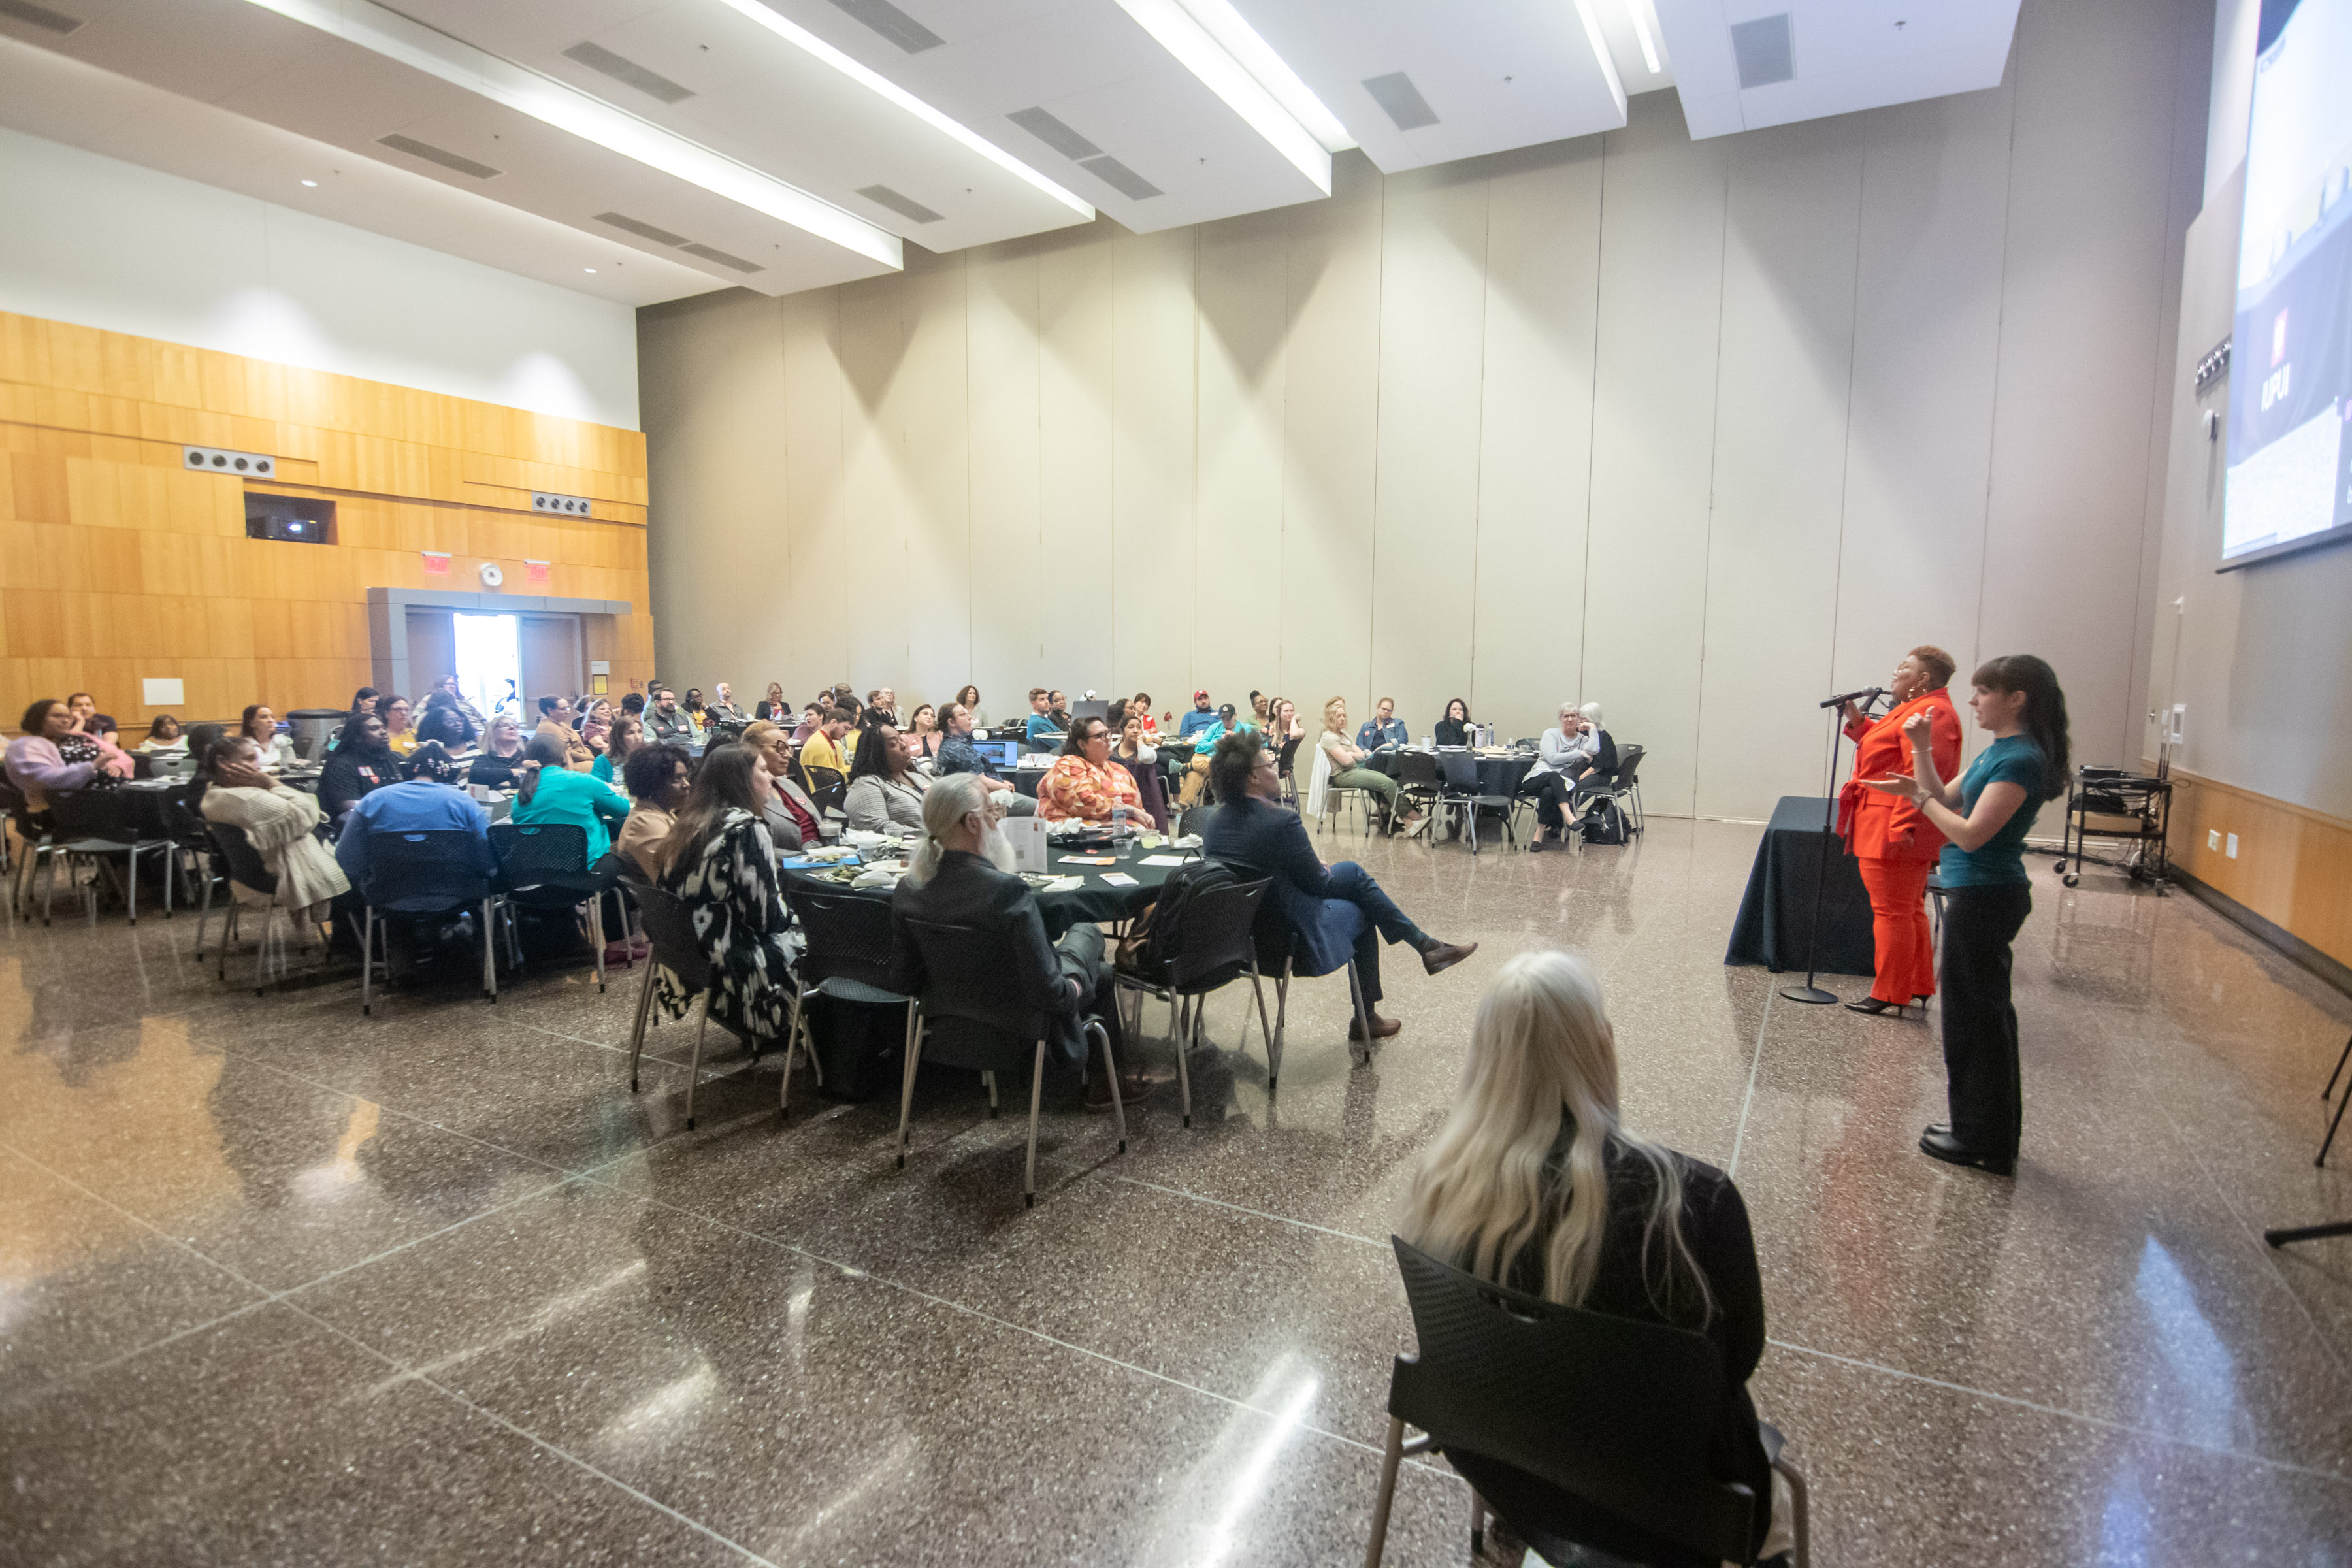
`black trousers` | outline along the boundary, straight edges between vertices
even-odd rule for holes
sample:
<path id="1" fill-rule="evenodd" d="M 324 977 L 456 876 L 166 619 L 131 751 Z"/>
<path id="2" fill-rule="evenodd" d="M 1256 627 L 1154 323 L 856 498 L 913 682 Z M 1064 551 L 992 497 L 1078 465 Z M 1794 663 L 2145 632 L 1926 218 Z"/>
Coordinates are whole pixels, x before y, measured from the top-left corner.
<path id="1" fill-rule="evenodd" d="M 2014 1160 L 2022 1125 L 2017 1016 L 2011 1000 L 2011 944 L 2031 909 L 2031 887 L 2021 883 L 1954 888 L 1946 895 L 1941 975 L 1943 1038 L 1952 1136 L 1974 1152 Z"/>

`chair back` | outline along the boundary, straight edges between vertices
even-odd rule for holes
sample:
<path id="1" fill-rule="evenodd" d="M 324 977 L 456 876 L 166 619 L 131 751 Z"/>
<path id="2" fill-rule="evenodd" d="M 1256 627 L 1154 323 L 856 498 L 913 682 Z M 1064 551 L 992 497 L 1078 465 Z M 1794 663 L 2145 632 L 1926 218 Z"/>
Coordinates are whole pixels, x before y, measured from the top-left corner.
<path id="1" fill-rule="evenodd" d="M 1445 786 L 1458 793 L 1477 794 L 1482 789 L 1476 756 L 1465 750 L 1447 750 L 1440 752 L 1434 759 L 1442 770 Z"/>
<path id="2" fill-rule="evenodd" d="M 845 775 L 836 770 L 821 765 L 803 768 L 807 780 L 805 791 L 820 811 L 837 811 L 845 808 L 847 785 Z"/>
<path id="3" fill-rule="evenodd" d="M 1188 807 L 1181 814 L 1177 831 L 1179 837 L 1204 835 L 1220 807 L 1211 805 Z"/>
<path id="4" fill-rule="evenodd" d="M 202 794 L 201 786 L 191 784 L 185 789 L 166 794 L 159 805 L 162 819 L 172 840 L 182 847 L 209 851 L 215 847 L 215 841 L 210 835 L 208 823 L 203 818 L 196 804 Z"/>
<path id="5" fill-rule="evenodd" d="M 1171 986 L 1181 993 L 1198 994 L 1217 988 L 1241 974 L 1255 958 L 1256 914 L 1271 883 L 1263 880 L 1203 887 L 1185 898 L 1178 913 L 1181 922 L 1176 948 L 1168 957 L 1168 973 Z"/>
<path id="6" fill-rule="evenodd" d="M 1560 1305 L 1479 1280 L 1392 1237 L 1416 1331 L 1418 1355 L 1394 1363 L 1390 1413 L 1431 1434 L 1439 1448 L 1499 1462 L 1569 1497 L 1559 1514 L 1573 1517 L 1593 1508 L 1671 1548 L 1640 1559 L 1748 1561 L 1756 1500 L 1744 1487 L 1719 1482 L 1707 1470 L 1707 1448 L 1722 1408 L 1724 1369 L 1717 1347 L 1697 1332 Z M 1546 1518 L 1512 1522 L 1544 1530 Z"/>
<path id="7" fill-rule="evenodd" d="M 42 830 L 35 826 L 31 820 L 31 812 L 28 799 L 13 783 L 0 782 L 0 806 L 13 821 L 20 836 L 27 845 L 37 843 L 43 836 Z"/>
<path id="8" fill-rule="evenodd" d="M 893 939 L 889 902 L 867 894 L 815 890 L 796 879 L 788 879 L 783 897 L 803 929 L 806 945 L 799 966 L 804 981 L 849 980 L 887 991 L 890 989 Z"/>
<path id="9" fill-rule="evenodd" d="M 255 849 L 242 828 L 231 824 L 208 824 L 211 842 L 216 847 L 231 881 L 272 898 L 277 894 L 278 878 L 268 870 L 259 852 Z"/>
<path id="10" fill-rule="evenodd" d="M 473 834 L 464 828 L 408 831 L 370 830 L 367 849 L 367 871 L 361 892 L 365 902 L 377 908 L 415 912 L 461 908 L 476 904 L 490 895 L 491 888 L 474 867 Z"/>
<path id="11" fill-rule="evenodd" d="M 1612 784 L 1612 790 L 1620 793 L 1631 789 L 1634 784 L 1639 765 L 1645 753 L 1645 749 L 1639 745 L 1629 745 L 1620 749 L 1620 760 Z"/>
<path id="12" fill-rule="evenodd" d="M 1278 757 L 1278 775 L 1284 778 L 1292 776 L 1295 756 L 1304 737 L 1295 736 L 1283 742 Z"/>
<path id="13" fill-rule="evenodd" d="M 649 882 L 625 876 L 620 882 L 638 907 L 643 929 L 652 949 L 652 961 L 670 970 L 690 994 L 709 989 L 714 978 L 713 965 L 703 950 L 689 908 L 677 897 Z"/>
<path id="14" fill-rule="evenodd" d="M 1165 791 L 1159 765 L 1132 759 L 1122 759 L 1114 754 L 1113 761 L 1127 771 L 1135 782 L 1144 809 L 1150 816 L 1155 826 L 1165 832 L 1169 824 Z"/>
<path id="15" fill-rule="evenodd" d="M 520 823 L 508 821 L 490 825 L 488 837 L 505 885 L 511 889 L 551 884 L 567 888 L 589 879 L 586 828 L 576 823 Z"/>
<path id="16" fill-rule="evenodd" d="M 1408 787 L 1435 788 L 1440 782 L 1439 759 L 1429 752 L 1407 750 L 1398 753 L 1400 784 Z"/>
<path id="17" fill-rule="evenodd" d="M 1057 1026 L 1052 1016 L 1006 1001 L 1005 978 L 1018 970 L 1020 955 L 1008 937 L 967 927 L 908 919 L 906 926 L 921 956 L 926 979 L 919 999 L 926 1030 L 924 1058 L 984 1071 L 1027 1067 L 1036 1042 L 1054 1035 Z"/>
<path id="18" fill-rule="evenodd" d="M 49 795 L 49 811 L 55 835 L 58 839 L 101 840 L 129 843 L 134 835 L 127 821 L 126 803 L 117 791 L 106 789 L 76 789 L 54 792 Z"/>

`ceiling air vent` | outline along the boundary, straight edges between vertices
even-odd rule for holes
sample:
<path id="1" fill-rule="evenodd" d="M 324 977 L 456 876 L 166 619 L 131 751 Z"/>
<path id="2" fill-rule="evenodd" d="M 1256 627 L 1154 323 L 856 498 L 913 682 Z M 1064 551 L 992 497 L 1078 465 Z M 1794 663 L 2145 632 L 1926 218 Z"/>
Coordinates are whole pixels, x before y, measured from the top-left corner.
<path id="1" fill-rule="evenodd" d="M 662 245 L 675 247 L 687 244 L 686 237 L 617 213 L 610 211 L 595 215 L 595 220 Z"/>
<path id="2" fill-rule="evenodd" d="M 1404 71 L 1398 71 L 1388 75 L 1364 79 L 1361 85 L 1401 131 L 1410 131 L 1439 123 L 1439 118 Z"/>
<path id="3" fill-rule="evenodd" d="M 486 180 L 499 176 L 503 171 L 396 132 L 378 139 L 378 143 L 415 157 L 478 179 Z"/>
<path id="4" fill-rule="evenodd" d="M 63 14 L 26 0 L 0 0 L 0 16 L 62 37 L 73 33 L 86 24 L 83 19 Z"/>
<path id="5" fill-rule="evenodd" d="M 1129 199 L 1139 201 L 1158 196 L 1164 193 L 1115 158 L 1106 154 L 1082 160 L 1079 165 Z"/>
<path id="6" fill-rule="evenodd" d="M 941 220 L 942 216 L 886 185 L 878 184 L 860 188 L 856 194 L 883 207 L 898 214 L 918 224 L 927 224 Z"/>
<path id="7" fill-rule="evenodd" d="M 1739 84 L 1745 89 L 1792 79 L 1794 72 L 1790 14 L 1782 13 L 1732 25 L 1730 31 Z"/>
<path id="8" fill-rule="evenodd" d="M 919 52 L 940 45 L 944 40 L 888 0 L 832 0 L 840 10 L 908 53 Z"/>
<path id="9" fill-rule="evenodd" d="M 1102 150 L 1042 108 L 1033 107 L 1008 113 L 1007 118 L 1057 152 L 1073 160 L 1082 160 L 1101 155 Z"/>
<path id="10" fill-rule="evenodd" d="M 744 273 L 755 273 L 764 269 L 761 266 L 736 257 L 700 243 L 683 245 L 683 252 Z"/>
<path id="11" fill-rule="evenodd" d="M 591 41 L 584 41 L 562 52 L 564 57 L 667 104 L 674 104 L 695 95 L 693 91 Z"/>

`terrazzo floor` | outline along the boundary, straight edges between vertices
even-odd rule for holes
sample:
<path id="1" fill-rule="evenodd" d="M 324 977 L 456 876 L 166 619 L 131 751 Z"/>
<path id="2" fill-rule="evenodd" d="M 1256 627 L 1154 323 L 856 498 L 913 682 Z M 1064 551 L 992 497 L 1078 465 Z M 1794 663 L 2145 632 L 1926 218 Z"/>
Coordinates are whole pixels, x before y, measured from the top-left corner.
<path id="1" fill-rule="evenodd" d="M 1297 986 L 1279 1094 L 1269 1098 L 1259 1031 L 1238 1056 L 1245 989 L 1213 1000 L 1188 1131 L 1171 1081 L 1138 1109 L 1121 1156 L 1104 1116 L 1049 1099 L 1035 1209 L 1021 1205 L 1022 1117 L 992 1121 L 973 1079 L 927 1073 L 906 1170 L 890 1160 L 896 1100 L 826 1101 L 802 1075 L 782 1121 L 772 1067 L 703 1084 L 695 1131 L 683 1126 L 685 1028 L 656 1029 L 641 1095 L 628 1090 L 634 974 L 600 994 L 585 969 L 512 977 L 494 1006 L 462 989 L 397 993 L 362 1018 L 353 975 L 256 996 L 195 960 L 193 918 L 6 926 L 0 947 L 0 1563 L 1349 1564 L 1361 1560 L 1379 1466 L 1390 1360 L 1412 1336 L 1386 1238 L 1415 1157 L 1446 1114 L 1479 987 L 1510 952 L 1564 944 L 1591 956 L 1609 993 L 1633 1127 L 1732 1172 L 1752 1212 L 1771 1342 L 1753 1388 L 1810 1474 L 1816 1563 L 2346 1563 L 2352 1551 L 2352 1239 L 2272 1251 L 2263 1226 L 2352 1215 L 2352 1180 L 2310 1163 L 2324 1123 L 2318 1089 L 2352 1025 L 2352 1006 L 2181 894 L 2161 900 L 2096 871 L 2066 891 L 2036 858 L 2035 910 L 2016 948 L 2029 1103 L 2015 1182 L 1929 1163 L 1913 1146 L 1943 1101 L 1932 1027 L 1778 1000 L 1770 975 L 1719 963 L 1759 828 L 1659 818 L 1635 847 L 1532 856 L 1338 837 L 1430 931 L 1482 950 L 1436 980 L 1391 955 L 1388 1009 L 1406 1025 L 1367 1069 L 1349 1068 L 1343 978 Z M 1390 1533 L 1391 1564 L 1469 1562 L 1467 1489 L 1435 1462 L 1407 1466 Z M 1172 1047 L 1152 1038 L 1143 1065 L 1172 1080 Z"/>

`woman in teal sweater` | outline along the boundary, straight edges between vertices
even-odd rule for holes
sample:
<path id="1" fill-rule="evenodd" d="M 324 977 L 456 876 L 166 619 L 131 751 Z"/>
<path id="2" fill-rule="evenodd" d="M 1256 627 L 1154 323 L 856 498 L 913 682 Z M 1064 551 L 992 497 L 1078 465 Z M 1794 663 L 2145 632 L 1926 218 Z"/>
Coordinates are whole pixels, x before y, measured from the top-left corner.
<path id="1" fill-rule="evenodd" d="M 2022 850 L 2041 802 L 2064 796 L 2070 777 L 2068 721 L 2064 699 L 2051 666 L 2036 656 L 2020 655 L 1992 658 L 1973 673 L 1970 709 L 1994 742 L 1950 784 L 1937 776 L 1926 712 L 1906 722 L 1915 764 L 1913 775 L 1865 781 L 1872 789 L 1909 798 L 1948 839 L 1937 869 L 1946 892 L 1941 983 L 1949 1123 L 1930 1125 L 1921 1137 L 1921 1151 L 1939 1160 L 2011 1176 L 2021 1140 L 2021 1103 L 2017 1020 L 2011 992 L 2011 943 L 2032 907 Z"/>

